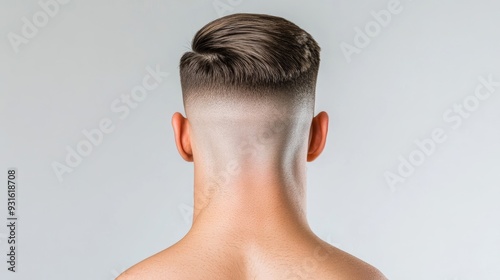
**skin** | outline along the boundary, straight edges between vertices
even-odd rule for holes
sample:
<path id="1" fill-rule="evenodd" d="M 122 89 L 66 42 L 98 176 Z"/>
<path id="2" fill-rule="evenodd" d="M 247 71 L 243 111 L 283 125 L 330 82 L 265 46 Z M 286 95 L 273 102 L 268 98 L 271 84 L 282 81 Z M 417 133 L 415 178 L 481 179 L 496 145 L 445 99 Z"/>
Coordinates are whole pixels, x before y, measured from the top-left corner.
<path id="1" fill-rule="evenodd" d="M 187 119 L 178 111 L 171 117 L 177 149 L 183 159 L 194 164 L 194 205 L 193 224 L 186 236 L 170 247 L 138 263 L 119 276 L 117 280 L 144 279 L 265 279 L 355 279 L 372 280 L 386 279 L 377 269 L 351 255 L 336 248 L 321 240 L 311 231 L 306 218 L 306 163 L 315 160 L 324 149 L 328 131 L 328 114 L 323 111 L 314 116 L 312 110 L 296 105 L 287 105 L 282 102 L 225 102 L 214 104 L 207 101 L 186 106 Z"/>

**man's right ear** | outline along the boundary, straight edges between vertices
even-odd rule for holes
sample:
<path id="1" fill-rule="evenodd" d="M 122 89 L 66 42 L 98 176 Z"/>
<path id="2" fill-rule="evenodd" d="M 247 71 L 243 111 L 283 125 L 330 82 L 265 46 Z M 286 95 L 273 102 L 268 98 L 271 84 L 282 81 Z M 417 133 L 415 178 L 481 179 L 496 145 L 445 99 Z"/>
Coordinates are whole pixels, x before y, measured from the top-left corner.
<path id="1" fill-rule="evenodd" d="M 185 161 L 192 162 L 193 160 L 193 156 L 191 143 L 190 132 L 190 125 L 188 119 L 184 117 L 181 113 L 177 112 L 172 116 L 172 128 L 173 126 L 175 140 L 178 152 Z"/>

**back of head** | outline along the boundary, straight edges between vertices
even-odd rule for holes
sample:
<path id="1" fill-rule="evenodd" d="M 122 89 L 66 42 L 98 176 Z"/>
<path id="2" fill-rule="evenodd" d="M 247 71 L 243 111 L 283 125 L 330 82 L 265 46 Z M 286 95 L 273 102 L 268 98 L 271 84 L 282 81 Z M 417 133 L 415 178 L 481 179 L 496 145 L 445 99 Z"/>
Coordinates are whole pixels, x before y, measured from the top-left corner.
<path id="1" fill-rule="evenodd" d="M 306 32 L 291 22 L 279 17 L 260 14 L 233 14 L 210 22 L 197 32 L 192 43 L 192 51 L 184 54 L 181 59 L 180 65 L 181 83 L 185 106 L 193 102 L 204 99 L 238 99 L 246 97 L 256 100 L 271 95 L 282 95 L 282 98 L 308 98 L 314 100 L 314 91 L 316 78 L 319 66 L 319 47 L 313 38 Z"/>
<path id="2" fill-rule="evenodd" d="M 194 149 L 198 146 L 198 152 L 210 150 L 219 154 L 235 150 L 238 145 L 267 130 L 278 122 L 280 128 L 272 130 L 272 137 L 265 146 L 268 151 L 281 150 L 278 142 L 285 144 L 291 141 L 300 142 L 298 138 L 306 137 L 314 111 L 315 87 L 320 60 L 319 56 L 320 48 L 312 36 L 291 22 L 279 17 L 260 14 L 233 14 L 210 22 L 197 32 L 192 42 L 192 50 L 183 55 L 180 62 L 180 71 L 183 99 L 187 117 L 190 121 L 192 132 Z"/>

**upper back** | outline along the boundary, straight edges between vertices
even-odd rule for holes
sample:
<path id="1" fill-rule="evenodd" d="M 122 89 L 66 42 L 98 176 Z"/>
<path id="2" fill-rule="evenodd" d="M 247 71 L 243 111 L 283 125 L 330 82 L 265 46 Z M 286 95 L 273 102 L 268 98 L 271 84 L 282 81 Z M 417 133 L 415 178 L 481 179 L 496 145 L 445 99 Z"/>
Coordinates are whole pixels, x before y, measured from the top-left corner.
<path id="1" fill-rule="evenodd" d="M 291 244 L 287 247 L 279 244 L 269 244 L 266 250 L 247 247 L 244 251 L 229 247 L 224 248 L 220 247 L 203 247 L 189 246 L 178 243 L 171 247 L 135 265 L 119 276 L 116 280 L 155 279 L 188 279 L 199 280 L 215 279 L 219 280 L 250 279 L 254 280 L 285 279 L 290 280 L 294 279 L 341 280 L 345 279 L 382 280 L 387 280 L 377 269 L 353 256 L 322 241 L 311 244 Z"/>

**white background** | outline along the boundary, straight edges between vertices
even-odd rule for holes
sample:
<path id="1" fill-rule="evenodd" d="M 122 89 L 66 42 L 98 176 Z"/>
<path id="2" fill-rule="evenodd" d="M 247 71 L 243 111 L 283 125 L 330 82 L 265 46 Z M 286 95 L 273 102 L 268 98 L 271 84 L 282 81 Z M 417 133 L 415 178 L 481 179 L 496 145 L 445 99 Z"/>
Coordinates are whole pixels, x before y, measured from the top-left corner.
<path id="1" fill-rule="evenodd" d="M 177 154 L 170 122 L 173 112 L 183 112 L 178 72 L 179 58 L 188 49 L 194 33 L 205 24 L 222 15 L 239 12 L 265 13 L 285 17 L 311 33 L 322 48 L 315 112 L 327 111 L 330 116 L 328 141 L 323 154 L 314 162 L 308 164 L 308 216 L 312 228 L 320 237 L 379 268 L 390 279 L 415 280 L 500 280 L 500 86 L 487 98 L 474 104 L 474 93 L 481 76 L 500 82 L 500 31 L 499 2 L 491 0 L 464 1 L 402 0 L 386 26 L 377 25 L 371 12 L 378 12 L 397 2 L 385 0 L 287 1 L 213 0 L 169 1 L 94 1 L 73 0 L 59 6 L 59 10 L 25 42 L 16 47 L 9 38 L 13 33 L 23 37 L 23 16 L 33 23 L 33 15 L 43 10 L 37 1 L 0 0 L 0 179 L 0 261 L 0 279 L 113 279 L 126 268 L 176 242 L 188 231 L 192 201 L 193 167 Z M 17 273 L 8 272 L 5 260 L 7 252 L 7 170 L 10 166 L 18 169 Z M 81 131 L 97 129 L 101 119 L 111 119 L 114 129 L 69 173 L 63 173 L 61 183 L 53 169 L 54 162 L 64 164 L 68 151 L 86 139 Z M 390 187 L 384 175 L 387 171 L 397 175 L 401 156 L 406 159 L 418 148 L 414 141 L 429 138 L 435 129 L 442 129 L 446 137 L 405 180 Z M 170 73 L 126 117 L 112 110 L 111 104 L 141 84 L 149 66 Z M 443 114 L 466 99 L 472 110 L 459 126 L 443 118 Z M 363 29 L 373 28 L 368 42 L 350 56 L 342 51 L 341 44 L 355 46 L 356 28 Z"/>

